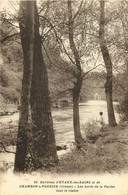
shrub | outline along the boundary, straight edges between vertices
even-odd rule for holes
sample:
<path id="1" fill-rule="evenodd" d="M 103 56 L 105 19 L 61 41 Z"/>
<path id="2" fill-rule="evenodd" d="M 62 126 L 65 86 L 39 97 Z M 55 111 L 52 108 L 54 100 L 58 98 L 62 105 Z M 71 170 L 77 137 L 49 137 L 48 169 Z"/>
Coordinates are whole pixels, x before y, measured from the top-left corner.
<path id="1" fill-rule="evenodd" d="M 19 99 L 19 94 L 15 89 L 11 89 L 6 87 L 1 87 L 1 88 L 0 92 L 2 96 L 3 96 L 5 100 L 8 100 L 14 102 L 14 103 L 18 101 Z"/>
<path id="2" fill-rule="evenodd" d="M 6 69 L 2 66 L 0 68 L 0 76 L 1 86 L 6 87 L 8 86 L 9 79 L 7 78 L 9 77 Z"/>
<path id="3" fill-rule="evenodd" d="M 123 100 L 120 104 L 116 106 L 116 109 L 120 116 L 122 122 L 123 121 L 128 121 L 128 102 L 127 98 Z"/>
<path id="4" fill-rule="evenodd" d="M 95 142 L 99 136 L 100 135 L 100 131 L 101 127 L 96 121 L 92 120 L 88 122 L 84 124 L 83 124 L 81 128 L 84 134 L 84 137 L 89 140 L 93 140 L 92 141 L 94 144 Z"/>

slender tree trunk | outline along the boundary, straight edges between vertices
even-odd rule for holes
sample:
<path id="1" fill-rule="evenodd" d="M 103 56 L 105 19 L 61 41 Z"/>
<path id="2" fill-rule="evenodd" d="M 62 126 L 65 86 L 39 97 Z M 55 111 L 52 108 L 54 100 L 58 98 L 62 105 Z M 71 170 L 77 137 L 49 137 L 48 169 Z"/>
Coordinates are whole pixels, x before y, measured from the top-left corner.
<path id="1" fill-rule="evenodd" d="M 73 123 L 74 131 L 75 141 L 78 145 L 79 144 L 83 141 L 80 130 L 80 125 L 79 110 L 79 101 L 80 91 L 82 84 L 82 79 L 81 79 L 77 80 L 77 81 L 73 89 Z"/>
<path id="2" fill-rule="evenodd" d="M 74 56 L 75 61 L 77 70 L 76 75 L 76 82 L 74 83 L 73 94 L 73 118 L 74 134 L 76 143 L 79 144 L 83 141 L 80 130 L 80 126 L 79 111 L 79 100 L 80 92 L 82 85 L 83 78 L 82 75 L 82 71 L 80 61 L 79 54 L 74 41 L 73 36 L 74 36 L 73 29 L 73 24 L 72 9 L 71 2 L 72 1 L 68 0 L 68 12 L 69 26 L 68 24 L 69 30 L 69 39 L 70 47 Z"/>
<path id="3" fill-rule="evenodd" d="M 19 122 L 18 135 L 17 146 L 15 160 L 14 170 L 17 171 L 24 171 L 25 169 L 25 163 L 28 149 L 27 146 L 28 141 L 27 132 L 29 124 L 30 114 L 30 99 L 31 87 L 32 79 L 33 63 L 33 59 L 34 39 L 34 6 L 33 2 L 29 2 L 21 1 L 20 4 L 20 21 L 19 26 L 20 24 L 21 41 L 23 50 L 24 58 L 24 69 L 23 74 L 22 89 L 21 96 L 20 115 Z"/>
<path id="4" fill-rule="evenodd" d="M 127 102 L 126 109 L 127 109 L 126 114 L 126 118 L 125 116 L 127 122 L 128 120 L 128 30 L 127 32 L 128 28 L 128 21 L 127 19 L 127 23 L 126 34 L 124 35 L 125 37 L 125 45 L 127 53 L 126 62 L 125 61 L 126 65 L 126 78 L 127 76 L 126 81 L 126 91 L 124 99 L 125 99 L 125 102 Z"/>
<path id="5" fill-rule="evenodd" d="M 107 103 L 108 117 L 108 121 L 110 126 L 114 126 L 118 125 L 116 123 L 114 112 L 112 96 L 112 76 L 113 78 L 112 69 L 112 63 L 109 52 L 107 46 L 105 38 L 105 34 L 104 29 L 105 23 L 104 8 L 104 4 L 105 4 L 104 0 L 101 0 L 100 3 L 101 12 L 100 17 L 100 22 L 99 35 L 101 51 L 103 56 L 103 58 L 105 65 L 107 73 L 106 83 L 105 86 L 105 90 Z"/>
<path id="6" fill-rule="evenodd" d="M 124 105 L 125 109 L 124 107 L 125 112 L 124 116 L 124 120 L 128 121 L 128 16 L 127 12 L 125 12 L 123 13 L 124 17 L 124 21 L 123 18 L 121 19 L 123 32 L 124 40 L 125 51 L 124 51 L 126 55 L 125 61 L 126 71 L 126 79 L 125 77 L 126 88 L 125 90 L 123 99 Z M 128 7 L 128 3 L 127 1 L 127 5 Z"/>
<path id="7" fill-rule="evenodd" d="M 125 120 L 128 121 L 128 62 L 127 65 L 127 80 L 126 93 L 124 99 L 126 103 L 127 101 L 126 105 L 126 109 Z"/>
<path id="8" fill-rule="evenodd" d="M 123 100 L 125 105 L 125 109 L 126 111 L 124 116 L 124 120 L 128 121 L 128 56 L 126 59 L 126 63 L 125 61 L 126 65 L 126 89 Z M 128 53 L 128 49 L 127 47 L 127 51 Z"/>

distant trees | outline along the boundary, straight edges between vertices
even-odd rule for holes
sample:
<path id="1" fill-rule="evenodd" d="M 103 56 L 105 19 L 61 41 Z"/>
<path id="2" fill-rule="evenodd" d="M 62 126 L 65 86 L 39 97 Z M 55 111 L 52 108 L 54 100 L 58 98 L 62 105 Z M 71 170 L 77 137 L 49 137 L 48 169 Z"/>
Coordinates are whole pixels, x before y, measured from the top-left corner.
<path id="1" fill-rule="evenodd" d="M 28 168 L 30 162 L 30 169 L 35 169 L 47 166 L 50 164 L 57 162 L 57 157 L 55 141 L 53 129 L 53 125 L 50 107 L 50 103 L 48 87 L 48 82 L 47 73 L 45 65 L 42 54 L 41 43 L 41 38 L 39 32 L 39 21 L 36 3 L 35 1 L 20 1 L 20 25 L 21 41 L 23 50 L 24 58 L 24 67 L 22 87 L 20 115 L 18 133 L 17 147 L 15 161 L 15 171 L 24 171 Z"/>
<path id="2" fill-rule="evenodd" d="M 83 101 L 91 100 L 95 100 L 95 95 L 98 94 L 99 98 L 99 100 L 106 100 L 106 98 L 104 90 L 105 80 L 106 80 L 105 75 L 106 75 L 104 71 L 99 71 L 101 72 L 94 71 L 96 72 L 90 72 L 84 80 L 83 83 L 81 94 L 83 98 L 81 98 L 85 100 Z M 84 95 L 85 97 L 87 99 L 84 99 Z"/>

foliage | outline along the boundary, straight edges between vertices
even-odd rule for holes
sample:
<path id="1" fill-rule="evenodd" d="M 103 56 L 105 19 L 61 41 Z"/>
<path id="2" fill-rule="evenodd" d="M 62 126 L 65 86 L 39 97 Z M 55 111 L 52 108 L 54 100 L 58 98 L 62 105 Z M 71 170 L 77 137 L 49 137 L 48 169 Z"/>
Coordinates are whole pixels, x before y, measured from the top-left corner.
<path id="1" fill-rule="evenodd" d="M 70 71 L 70 65 L 67 61 L 63 60 L 60 54 L 56 54 L 51 52 L 50 56 L 50 60 L 49 63 L 46 59 L 48 73 L 49 81 L 49 85 L 51 101 L 54 102 L 58 100 L 59 98 L 64 97 L 71 96 L 71 90 L 73 87 L 73 82 L 74 80 L 72 75 Z M 47 65 L 50 64 L 50 66 Z"/>
<path id="2" fill-rule="evenodd" d="M 16 90 L 9 88 L 1 87 L 1 93 L 3 97 L 7 100 L 9 100 L 13 102 L 18 102 L 19 98 L 19 94 Z"/>
<path id="3" fill-rule="evenodd" d="M 120 114 L 121 121 L 128 121 L 128 100 L 126 99 L 124 100 L 118 105 L 116 107 L 117 112 Z"/>
<path id="4" fill-rule="evenodd" d="M 1 86 L 0 93 L 3 100 L 1 108 L 1 112 L 14 112 L 12 111 L 16 110 L 16 106 L 13 104 L 19 101 L 21 86 L 21 81 L 23 65 L 22 53 L 21 46 L 19 40 L 19 36 L 17 37 L 11 37 L 11 39 L 7 39 L 6 41 L 1 44 L 1 68 L 0 75 L 1 81 L 0 88 Z M 2 38 L 4 38 L 10 36 L 14 33 L 17 33 L 17 31 L 13 24 L 9 21 L 10 20 L 3 17 L 1 19 L 1 34 Z"/>
<path id="5" fill-rule="evenodd" d="M 93 143 L 95 143 L 95 142 L 99 136 L 100 134 L 100 130 L 101 126 L 98 124 L 99 123 L 94 120 L 92 120 L 82 125 L 81 128 L 84 133 L 84 136 L 87 138 L 85 139 L 92 140 Z"/>
<path id="6" fill-rule="evenodd" d="M 100 101 L 101 100 L 105 100 L 105 98 L 106 100 L 104 87 L 105 83 L 105 79 L 106 75 L 104 71 L 99 71 L 101 72 L 96 71 L 94 72 L 89 73 L 85 79 L 84 79 L 82 88 L 81 93 L 81 94 L 84 98 L 85 95 L 87 100 L 91 100 L 95 99 L 95 94 L 98 93 Z"/>
<path id="7" fill-rule="evenodd" d="M 9 81 L 9 76 L 7 71 L 6 68 L 5 68 L 2 66 L 1 65 L 0 71 L 1 85 L 1 86 L 6 87 L 8 86 L 8 81 L 9 83 L 8 79 Z"/>

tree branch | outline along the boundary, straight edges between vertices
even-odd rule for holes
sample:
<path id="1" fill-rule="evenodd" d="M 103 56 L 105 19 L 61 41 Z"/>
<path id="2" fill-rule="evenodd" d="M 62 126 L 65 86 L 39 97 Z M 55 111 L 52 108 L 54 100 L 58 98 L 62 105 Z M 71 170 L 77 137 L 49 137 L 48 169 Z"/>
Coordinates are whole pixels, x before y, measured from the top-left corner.
<path id="1" fill-rule="evenodd" d="M 14 33 L 14 34 L 4 37 L 1 41 L 1 43 L 3 43 L 9 39 L 15 36 L 20 35 L 20 33 Z"/>
<path id="2" fill-rule="evenodd" d="M 2 146 L 5 152 L 10 153 L 16 154 L 16 153 L 12 151 L 8 151 L 4 145 L 3 141 L 2 143 L 1 141 L 0 143 Z M 2 152 L 2 151 L 1 150 L 1 152 Z"/>
<path id="3" fill-rule="evenodd" d="M 63 43 L 62 39 L 58 36 L 56 31 L 53 25 L 46 17 L 42 16 L 39 16 L 43 18 L 50 24 L 51 28 L 52 29 L 53 29 L 56 37 L 56 41 L 60 44 L 60 42 L 63 48 L 65 53 L 68 57 L 71 62 L 76 65 L 74 61 L 72 60 L 67 51 Z"/>

